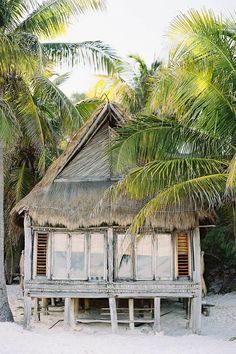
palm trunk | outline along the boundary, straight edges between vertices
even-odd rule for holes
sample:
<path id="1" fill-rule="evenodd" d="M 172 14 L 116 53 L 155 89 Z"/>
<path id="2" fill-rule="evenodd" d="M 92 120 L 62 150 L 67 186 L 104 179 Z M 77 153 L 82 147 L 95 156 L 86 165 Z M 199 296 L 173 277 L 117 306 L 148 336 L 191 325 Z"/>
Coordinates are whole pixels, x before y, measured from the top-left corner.
<path id="1" fill-rule="evenodd" d="M 3 145 L 0 139 L 0 322 L 11 321 L 13 321 L 13 318 L 11 310 L 9 306 L 8 301 L 6 287 L 4 267 L 4 207 L 3 209 L 4 201 L 4 184 L 3 161 Z"/>

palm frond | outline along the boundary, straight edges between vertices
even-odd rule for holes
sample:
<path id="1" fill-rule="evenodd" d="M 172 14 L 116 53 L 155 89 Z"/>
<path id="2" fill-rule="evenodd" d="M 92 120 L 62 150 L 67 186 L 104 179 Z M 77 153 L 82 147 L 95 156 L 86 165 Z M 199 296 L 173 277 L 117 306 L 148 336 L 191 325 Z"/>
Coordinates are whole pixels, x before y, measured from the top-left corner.
<path id="1" fill-rule="evenodd" d="M 170 37 L 178 38 L 181 43 L 176 53 L 179 55 L 174 57 L 175 61 L 182 60 L 190 51 L 196 60 L 210 59 L 214 60 L 214 67 L 219 72 L 222 70 L 230 75 L 230 73 L 235 75 L 236 71 L 235 63 L 235 59 L 232 53 L 231 46 L 232 48 L 232 38 L 226 35 L 228 26 L 227 21 L 224 20 L 221 15 L 215 15 L 212 10 L 206 10 L 200 11 L 194 10 L 190 10 L 188 14 L 182 14 L 173 21 L 170 27 Z"/>
<path id="2" fill-rule="evenodd" d="M 113 49 L 108 45 L 100 41 L 86 41 L 79 43 L 43 43 L 42 45 L 45 55 L 52 61 L 59 66 L 63 66 L 72 67 L 76 65 L 90 65 L 96 71 L 100 71 L 110 73 L 114 72 L 116 69 L 116 62 L 118 61 L 118 57 Z"/>
<path id="3" fill-rule="evenodd" d="M 60 117 L 61 126 L 65 129 L 65 133 L 70 133 L 75 130 L 79 129 L 83 123 L 83 119 L 73 104 L 61 90 L 49 80 L 42 76 L 36 76 L 32 81 L 33 86 L 35 95 L 39 98 L 42 104 L 51 104 L 55 108 L 55 112 L 57 112 L 59 119 Z"/>
<path id="4" fill-rule="evenodd" d="M 65 32 L 70 20 L 71 16 L 80 14 L 90 10 L 96 11 L 104 8 L 104 0 L 46 0 L 41 4 L 21 23 L 16 27 L 16 31 L 23 31 L 35 34 L 37 36 L 40 38 L 44 38 L 51 39 L 58 35 L 60 35 Z"/>
<path id="5" fill-rule="evenodd" d="M 118 136 L 114 141 L 112 149 L 117 151 L 117 169 L 122 171 L 125 166 L 132 166 L 146 163 L 158 159 L 166 159 L 168 158 L 189 156 L 194 157 L 207 157 L 227 155 L 232 152 L 231 146 L 221 139 L 200 130 L 177 121 L 171 118 L 163 118 L 154 115 L 150 116 L 141 116 L 118 130 Z"/>
<path id="6" fill-rule="evenodd" d="M 77 103 L 76 104 L 76 108 L 79 113 L 79 114 L 83 119 L 84 122 L 91 117 L 94 112 L 102 102 L 102 100 L 100 99 L 96 99 L 96 98 L 94 99 L 85 99 Z"/>
<path id="7" fill-rule="evenodd" d="M 143 207 L 134 219 L 131 228 L 132 233 L 137 233 L 139 229 L 144 223 L 147 218 L 152 216 L 157 212 L 165 212 L 169 213 L 178 211 L 181 212 L 194 212 L 202 210 L 210 210 L 223 204 L 224 194 L 226 184 L 227 176 L 226 174 L 216 174 L 212 175 L 203 176 L 176 184 L 160 192 Z"/>
<path id="8" fill-rule="evenodd" d="M 19 126 L 17 123 L 17 118 L 14 111 L 13 111 L 11 106 L 5 101 L 4 100 L 0 100 L 0 139 L 6 142 L 12 141 L 14 137 L 14 135 L 18 135 L 20 134 L 19 130 Z"/>
<path id="9" fill-rule="evenodd" d="M 210 175 L 218 173 L 225 173 L 228 166 L 227 162 L 206 158 L 194 158 L 191 157 L 187 158 L 180 158 L 165 160 L 163 161 L 159 160 L 153 161 L 141 167 L 135 168 L 130 170 L 125 177 L 112 188 L 112 192 L 115 198 L 124 193 L 128 198 L 135 199 L 140 199 L 149 198 L 169 187 L 179 183 L 206 175 Z"/>

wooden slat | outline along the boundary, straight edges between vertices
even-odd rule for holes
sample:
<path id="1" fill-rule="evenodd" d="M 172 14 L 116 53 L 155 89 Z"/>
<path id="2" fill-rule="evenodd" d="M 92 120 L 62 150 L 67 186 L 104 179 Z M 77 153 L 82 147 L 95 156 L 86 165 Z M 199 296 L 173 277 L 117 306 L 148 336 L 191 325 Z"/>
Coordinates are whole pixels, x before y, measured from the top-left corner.
<path id="1" fill-rule="evenodd" d="M 38 233 L 37 236 L 37 262 L 36 271 L 37 275 L 44 276 L 46 276 L 47 262 L 47 257 L 48 239 L 48 234 L 42 234 Z"/>
<path id="2" fill-rule="evenodd" d="M 189 238 L 187 233 L 185 233 L 177 235 L 177 246 L 178 266 L 178 276 L 181 277 L 185 277 L 189 276 Z"/>

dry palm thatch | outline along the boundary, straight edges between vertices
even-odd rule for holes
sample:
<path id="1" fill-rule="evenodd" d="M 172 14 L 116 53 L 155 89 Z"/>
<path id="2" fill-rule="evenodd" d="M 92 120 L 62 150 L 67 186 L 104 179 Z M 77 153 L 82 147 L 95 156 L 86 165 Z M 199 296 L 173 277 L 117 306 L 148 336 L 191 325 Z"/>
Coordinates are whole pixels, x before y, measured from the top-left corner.
<path id="1" fill-rule="evenodd" d="M 144 203 L 143 201 L 135 201 L 122 197 L 115 201 L 109 195 L 104 198 L 104 192 L 115 183 L 111 172 L 106 165 L 111 163 L 110 156 L 103 157 L 102 164 L 99 155 L 94 159 L 101 146 L 104 148 L 104 134 L 101 141 L 95 139 L 96 136 L 102 136 L 100 132 L 109 130 L 108 125 L 112 127 L 121 125 L 127 118 L 118 105 L 111 103 L 105 103 L 100 106 L 94 114 L 79 131 L 73 138 L 66 150 L 51 166 L 42 180 L 36 185 L 32 191 L 13 208 L 12 213 L 15 222 L 22 220 L 22 215 L 26 212 L 31 216 L 34 225 L 42 226 L 63 227 L 73 230 L 83 227 L 99 226 L 104 225 L 118 225 L 124 227 L 130 225 Z M 189 229 L 197 226 L 199 221 L 199 214 L 194 210 L 188 206 L 185 210 L 179 210 L 175 209 L 159 213 L 146 222 L 147 226 L 169 230 L 178 229 Z M 86 165 L 89 172 L 86 178 Z M 107 134 L 107 143 L 110 137 Z M 77 157 L 80 152 L 80 158 Z M 87 154 L 83 154 L 85 150 Z"/>

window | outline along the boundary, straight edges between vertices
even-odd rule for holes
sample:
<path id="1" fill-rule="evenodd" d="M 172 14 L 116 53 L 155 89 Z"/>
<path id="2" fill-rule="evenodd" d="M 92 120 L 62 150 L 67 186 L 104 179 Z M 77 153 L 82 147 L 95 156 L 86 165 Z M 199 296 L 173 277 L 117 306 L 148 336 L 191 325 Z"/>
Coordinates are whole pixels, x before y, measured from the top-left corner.
<path id="1" fill-rule="evenodd" d="M 157 237 L 156 268 L 156 275 L 157 279 L 171 279 L 172 277 L 172 243 L 171 234 L 158 234 Z"/>
<path id="2" fill-rule="evenodd" d="M 141 280 L 144 279 L 153 279 L 153 256 L 152 239 L 152 235 L 144 235 L 140 236 L 139 234 L 136 239 L 136 278 Z"/>
<path id="3" fill-rule="evenodd" d="M 116 249 L 117 255 L 117 260 L 116 264 L 117 276 L 119 278 L 129 278 L 129 279 L 133 277 L 132 251 L 133 253 L 131 237 L 130 235 L 121 234 L 117 234 L 117 245 Z"/>
<path id="4" fill-rule="evenodd" d="M 73 279 L 84 280 L 88 279 L 95 280 L 103 280 L 106 276 L 106 255 L 105 234 L 101 233 L 73 233 L 69 234 L 63 233 L 53 233 L 52 252 L 52 279 Z"/>
<path id="5" fill-rule="evenodd" d="M 55 233 L 53 239 L 53 276 L 54 278 L 63 279 L 68 277 L 68 249 L 69 245 L 68 240 L 68 235 L 66 234 L 59 234 Z"/>
<path id="6" fill-rule="evenodd" d="M 173 278 L 172 264 L 173 252 L 172 236 L 168 233 L 164 234 L 153 234 L 139 235 L 132 238 L 130 235 L 122 234 L 116 234 L 116 248 L 115 252 L 116 256 L 115 274 L 117 279 L 142 280 L 147 280 L 158 279 L 167 280 Z"/>
<path id="7" fill-rule="evenodd" d="M 100 279 L 104 279 L 105 273 L 104 275 L 105 265 L 105 250 L 104 235 L 99 233 L 92 233 L 90 237 L 90 279 L 94 279 L 98 280 Z"/>
<path id="8" fill-rule="evenodd" d="M 36 254 L 37 252 L 36 261 L 36 275 L 39 276 L 46 276 L 47 274 L 47 259 L 48 239 L 48 234 L 42 233 L 37 233 Z"/>
<path id="9" fill-rule="evenodd" d="M 85 279 L 86 277 L 86 259 L 87 255 L 86 248 L 86 235 L 84 234 L 73 234 L 71 237 L 71 257 L 70 278 L 73 279 Z"/>
<path id="10" fill-rule="evenodd" d="M 189 252 L 189 237 L 187 233 L 182 233 L 177 235 L 177 266 L 178 274 L 177 272 L 178 277 L 187 277 L 190 275 L 190 271 Z"/>

